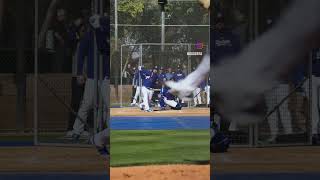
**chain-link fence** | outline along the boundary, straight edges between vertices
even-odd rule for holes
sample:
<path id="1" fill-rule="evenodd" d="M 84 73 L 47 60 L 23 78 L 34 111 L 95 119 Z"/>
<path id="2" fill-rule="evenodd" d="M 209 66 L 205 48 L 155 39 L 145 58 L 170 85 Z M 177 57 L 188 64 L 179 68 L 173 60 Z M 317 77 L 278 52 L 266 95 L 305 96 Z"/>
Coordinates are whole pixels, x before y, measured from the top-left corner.
<path id="1" fill-rule="evenodd" d="M 170 80 L 174 80 L 174 75 L 180 73 L 184 77 L 194 70 L 200 62 L 203 55 L 208 52 L 208 46 L 203 44 L 169 44 L 146 43 L 142 44 L 121 45 L 121 63 L 120 98 L 120 105 L 121 107 L 130 105 L 134 99 L 140 96 L 135 97 L 136 86 L 141 86 L 141 78 L 137 80 L 138 70 L 138 66 L 143 66 L 145 69 L 150 70 L 157 74 L 158 78 L 157 84 L 155 84 L 154 88 L 156 92 L 153 99 L 157 102 L 157 95 L 161 87 L 161 77 Z M 206 80 L 199 89 L 199 92 L 194 93 L 195 99 L 193 105 L 202 104 L 207 104 L 207 97 L 204 91 L 207 83 Z M 118 104 L 115 101 L 113 105 Z"/>
<path id="2" fill-rule="evenodd" d="M 162 43 L 167 44 L 162 50 L 160 45 L 156 45 L 150 46 L 144 45 L 141 58 L 145 60 L 143 64 L 148 68 L 159 67 L 175 69 L 178 64 L 177 62 L 170 62 L 180 55 L 180 61 L 185 63 L 180 65 L 188 66 L 187 46 L 181 47 L 178 44 L 193 44 L 200 43 L 208 46 L 210 37 L 209 27 L 209 13 L 203 10 L 197 1 L 169 1 L 163 17 L 157 0 L 148 1 L 140 1 L 134 2 L 126 1 L 112 0 L 111 3 L 111 18 L 111 52 L 113 55 L 111 59 L 111 104 L 118 107 L 121 103 L 128 106 L 132 100 L 133 93 L 130 71 L 126 66 L 129 64 L 130 68 L 136 67 L 138 63 L 137 59 L 140 57 L 139 44 L 158 44 Z M 177 49 L 171 49 L 168 44 L 176 44 Z M 121 55 L 124 62 L 122 66 L 120 65 L 121 59 Z M 138 44 L 131 47 L 130 44 Z M 122 68 L 126 72 L 121 72 Z M 120 88 L 121 80 L 123 84 Z M 129 58 L 126 65 L 125 61 Z M 120 92 L 126 92 L 126 95 Z M 121 54 L 121 46 L 123 48 Z M 135 8 L 129 8 L 134 6 Z M 182 55 L 184 59 L 182 61 Z"/>
<path id="3" fill-rule="evenodd" d="M 37 106 L 36 131 L 36 142 L 41 145 L 42 144 L 54 145 L 59 144 L 63 145 L 76 143 L 87 144 L 89 137 L 96 133 L 108 124 L 105 120 L 106 116 L 104 116 L 108 109 L 107 104 L 109 63 L 109 50 L 108 46 L 104 46 L 109 38 L 109 34 L 103 35 L 104 32 L 109 29 L 109 22 L 102 24 L 105 17 L 109 16 L 109 1 L 105 0 L 81 0 L 76 2 L 74 1 L 48 1 L 39 3 L 38 10 L 38 29 L 39 27 L 37 63 L 38 61 L 37 74 L 37 95 Z M 101 27 L 96 31 L 93 29 L 92 18 L 95 13 L 102 17 L 97 19 L 100 23 Z M 75 142 L 74 134 L 80 135 L 80 141 Z"/>

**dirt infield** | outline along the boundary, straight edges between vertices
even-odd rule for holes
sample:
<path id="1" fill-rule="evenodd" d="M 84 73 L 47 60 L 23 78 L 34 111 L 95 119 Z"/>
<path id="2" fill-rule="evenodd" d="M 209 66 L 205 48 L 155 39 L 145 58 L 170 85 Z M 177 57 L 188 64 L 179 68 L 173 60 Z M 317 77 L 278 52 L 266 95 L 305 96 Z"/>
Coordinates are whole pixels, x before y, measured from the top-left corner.
<path id="1" fill-rule="evenodd" d="M 72 148 L 58 147 L 0 147 L 0 172 L 73 172 L 86 173 L 107 172 L 107 163 L 99 156 L 94 148 L 82 148 L 76 147 Z"/>
<path id="2" fill-rule="evenodd" d="M 146 112 L 142 111 L 136 107 L 130 107 L 126 108 L 111 108 L 111 116 L 209 116 L 210 114 L 210 109 L 208 108 L 184 108 L 181 110 L 168 110 L 162 111 Z"/>
<path id="3" fill-rule="evenodd" d="M 212 163 L 211 170 L 218 173 L 260 173 L 264 172 L 271 173 L 306 172 L 320 172 L 320 147 L 305 146 L 303 147 L 280 147 L 258 148 L 231 148 L 228 153 L 216 154 L 211 154 Z"/>
<path id="4" fill-rule="evenodd" d="M 168 180 L 206 180 L 210 179 L 210 169 L 209 165 L 156 165 L 152 166 L 131 167 L 111 168 L 110 171 L 112 180 Z"/>

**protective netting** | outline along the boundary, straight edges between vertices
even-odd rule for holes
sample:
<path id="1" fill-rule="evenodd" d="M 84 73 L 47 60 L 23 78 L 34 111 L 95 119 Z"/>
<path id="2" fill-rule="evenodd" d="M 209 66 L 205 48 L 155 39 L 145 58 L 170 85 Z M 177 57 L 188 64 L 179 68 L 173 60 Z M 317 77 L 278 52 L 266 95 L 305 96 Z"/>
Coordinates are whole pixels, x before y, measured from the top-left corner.
<path id="1" fill-rule="evenodd" d="M 161 44 L 152 44 L 144 43 L 146 44 L 126 45 L 121 46 L 121 63 L 120 101 L 120 105 L 127 106 L 131 104 L 135 95 L 136 86 L 141 86 L 141 83 L 137 84 L 134 83 L 134 77 L 138 70 L 138 66 L 143 66 L 145 69 L 152 70 L 156 69 L 157 74 L 159 83 L 155 85 L 154 89 L 158 92 L 161 87 L 160 81 L 163 73 L 166 80 L 172 80 L 174 75 L 181 71 L 185 77 L 194 70 L 198 65 L 201 62 L 202 56 L 201 54 L 206 54 L 208 50 L 207 46 L 203 44 L 166 44 L 162 46 Z M 198 90 L 198 92 L 195 92 L 195 99 L 192 103 L 192 105 L 207 104 L 207 98 L 205 90 L 207 83 L 207 79 Z M 114 102 L 111 104 L 115 105 L 118 103 Z M 156 94 L 155 92 L 155 99 L 157 99 Z M 198 53 L 198 55 L 194 54 L 191 53 Z"/>
<path id="2" fill-rule="evenodd" d="M 135 89 L 132 85 L 133 68 L 137 68 L 139 62 L 147 68 L 154 68 L 156 65 L 159 69 L 162 67 L 164 71 L 168 71 L 168 68 L 172 68 L 169 71 L 175 71 L 179 65 L 184 68 L 185 74 L 190 73 L 193 67 L 200 62 L 201 56 L 188 56 L 186 52 L 195 50 L 194 44 L 200 43 L 204 45 L 205 52 L 208 52 L 210 35 L 209 30 L 209 13 L 203 10 L 197 1 L 169 1 L 165 12 L 162 14 L 157 0 L 147 1 L 116 1 L 112 0 L 111 3 L 111 18 L 111 54 L 113 55 L 111 59 L 111 69 L 113 69 L 111 76 L 111 105 L 116 106 L 122 105 L 126 106 L 131 104 Z M 161 49 L 161 42 L 166 43 Z M 140 44 L 145 44 L 140 48 Z M 190 44 L 189 48 L 186 44 Z M 123 63 L 121 66 L 121 58 Z M 204 97 L 206 95 L 201 92 Z"/>

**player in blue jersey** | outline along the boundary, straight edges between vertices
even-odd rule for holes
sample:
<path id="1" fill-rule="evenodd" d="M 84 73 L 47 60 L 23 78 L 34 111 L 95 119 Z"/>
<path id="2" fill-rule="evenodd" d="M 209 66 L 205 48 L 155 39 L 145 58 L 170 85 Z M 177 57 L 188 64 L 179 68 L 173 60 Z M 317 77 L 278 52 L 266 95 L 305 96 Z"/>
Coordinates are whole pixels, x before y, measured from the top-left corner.
<path id="1" fill-rule="evenodd" d="M 153 94 L 153 89 L 158 78 L 158 75 L 152 70 L 145 69 L 140 66 L 139 65 L 139 70 L 142 81 L 142 88 L 141 88 L 143 99 L 143 103 L 140 105 L 141 109 L 145 110 L 147 112 L 152 112 L 152 110 L 150 107 L 150 102 L 152 98 Z"/>
<path id="2" fill-rule="evenodd" d="M 95 15 L 90 18 L 90 22 L 91 26 L 87 31 L 84 36 L 80 41 L 78 52 L 78 66 L 77 71 L 78 79 L 79 83 L 83 83 L 84 75 L 83 66 L 84 68 L 85 57 L 87 57 L 87 78 L 86 82 L 82 101 L 80 107 L 78 111 L 77 117 L 73 126 L 73 133 L 72 137 L 74 142 L 78 142 L 81 134 L 84 130 L 85 125 L 87 120 L 89 110 L 94 107 L 94 79 L 95 75 L 94 70 L 94 66 L 95 54 L 94 50 L 95 42 L 98 50 L 97 57 L 99 54 L 103 62 L 99 65 L 103 67 L 97 70 L 103 69 L 101 73 L 103 77 L 98 81 L 99 89 L 102 99 L 99 99 L 102 101 L 103 107 L 99 109 L 98 118 L 100 132 L 91 138 L 91 143 L 95 144 L 99 152 L 103 155 L 109 155 L 108 151 L 106 147 L 108 141 L 109 135 L 109 129 L 104 127 L 109 127 L 108 124 L 107 110 L 108 108 L 108 102 L 109 70 L 109 48 L 109 44 L 107 41 L 109 37 L 109 30 L 110 32 L 109 23 L 109 19 L 106 17 L 102 17 Z M 96 37 L 96 41 L 94 41 L 94 37 Z M 100 72 L 96 73 L 100 75 Z"/>
<path id="3" fill-rule="evenodd" d="M 164 72 L 164 68 L 162 67 L 160 67 L 158 77 L 159 75 L 158 81 L 159 79 L 159 83 L 162 84 L 163 81 L 166 77 L 166 73 Z"/>
<path id="4" fill-rule="evenodd" d="M 160 91 L 159 97 L 159 101 L 161 110 L 166 110 L 164 109 L 168 106 L 172 109 L 177 110 L 181 110 L 182 106 L 181 105 L 177 99 L 173 94 L 169 92 L 170 89 L 163 83 L 162 83 L 162 87 Z M 162 79 L 164 80 L 161 82 L 165 82 L 166 79 Z"/>
<path id="5" fill-rule="evenodd" d="M 173 75 L 173 79 L 176 83 L 177 82 L 184 79 L 185 77 L 185 75 L 182 70 L 180 66 L 178 66 L 177 70 Z"/>

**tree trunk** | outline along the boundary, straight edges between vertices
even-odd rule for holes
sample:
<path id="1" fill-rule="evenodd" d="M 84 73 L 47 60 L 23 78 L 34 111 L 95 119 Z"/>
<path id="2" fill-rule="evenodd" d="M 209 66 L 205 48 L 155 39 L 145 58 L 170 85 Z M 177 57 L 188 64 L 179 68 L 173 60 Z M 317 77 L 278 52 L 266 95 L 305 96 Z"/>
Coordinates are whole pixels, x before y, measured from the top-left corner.
<path id="1" fill-rule="evenodd" d="M 25 41 L 26 35 L 25 31 L 26 27 L 26 19 L 27 17 L 25 8 L 26 6 L 27 0 L 15 0 L 16 16 L 16 90 L 17 94 L 16 97 L 16 129 L 20 132 L 24 130 L 26 113 L 26 76 L 25 69 L 26 65 L 25 48 Z"/>

